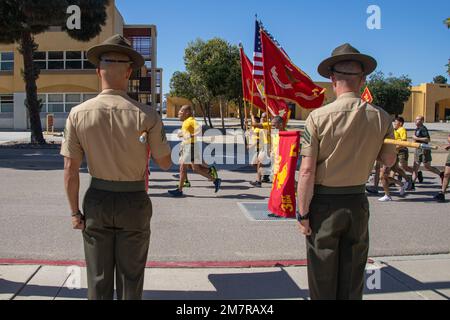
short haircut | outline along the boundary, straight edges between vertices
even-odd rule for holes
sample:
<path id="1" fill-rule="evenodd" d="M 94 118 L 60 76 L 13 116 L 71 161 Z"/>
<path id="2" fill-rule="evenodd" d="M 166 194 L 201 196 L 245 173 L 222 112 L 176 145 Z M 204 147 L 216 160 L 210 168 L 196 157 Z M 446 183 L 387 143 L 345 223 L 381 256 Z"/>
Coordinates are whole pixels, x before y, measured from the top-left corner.
<path id="1" fill-rule="evenodd" d="M 332 69 L 333 70 L 333 74 L 337 81 L 344 81 L 350 84 L 355 84 L 358 80 L 358 83 L 363 75 L 363 67 L 361 63 L 356 61 L 341 61 L 334 65 Z"/>
<path id="2" fill-rule="evenodd" d="M 283 124 L 283 122 L 284 122 L 282 117 L 281 116 L 278 116 L 274 117 L 272 121 L 277 122 L 275 123 Z"/>
<path id="3" fill-rule="evenodd" d="M 184 109 L 183 108 L 187 111 L 192 115 L 193 113 L 193 109 L 191 105 L 185 105 L 180 108 Z"/>
<path id="4" fill-rule="evenodd" d="M 396 117 L 398 118 L 394 119 L 403 125 L 405 121 L 403 117 Z"/>

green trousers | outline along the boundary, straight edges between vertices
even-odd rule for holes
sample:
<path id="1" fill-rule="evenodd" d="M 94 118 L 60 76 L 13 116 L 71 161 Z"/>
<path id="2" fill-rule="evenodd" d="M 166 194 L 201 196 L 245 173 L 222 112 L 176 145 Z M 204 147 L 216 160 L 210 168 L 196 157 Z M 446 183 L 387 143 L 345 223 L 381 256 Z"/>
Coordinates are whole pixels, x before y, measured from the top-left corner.
<path id="1" fill-rule="evenodd" d="M 83 233 L 85 254 L 87 267 L 88 291 L 88 299 L 93 300 L 114 300 L 114 281 L 116 282 L 117 300 L 142 300 L 145 267 L 147 258 L 150 236 L 150 222 L 152 214 L 152 204 L 146 192 L 115 192 L 103 191 L 90 188 L 86 193 L 83 204 L 83 209 L 86 219 L 86 227 Z"/>
<path id="2" fill-rule="evenodd" d="M 313 234 L 307 238 L 308 278 L 311 300 L 361 300 L 363 296 L 366 263 L 367 263 L 369 244 L 369 232 L 368 228 L 369 214 L 369 204 L 365 194 L 357 194 L 353 195 L 315 195 L 310 206 L 310 223 Z"/>

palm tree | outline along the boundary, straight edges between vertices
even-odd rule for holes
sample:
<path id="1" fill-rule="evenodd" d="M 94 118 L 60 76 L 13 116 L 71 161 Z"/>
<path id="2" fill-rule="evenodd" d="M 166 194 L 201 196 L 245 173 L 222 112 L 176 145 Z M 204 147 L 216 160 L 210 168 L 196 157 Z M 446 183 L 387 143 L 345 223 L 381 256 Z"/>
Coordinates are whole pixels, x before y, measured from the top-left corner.
<path id="1" fill-rule="evenodd" d="M 36 81 L 39 77 L 40 71 L 34 64 L 34 54 L 37 50 L 39 46 L 34 40 L 34 36 L 47 31 L 50 27 L 59 26 L 72 38 L 81 41 L 88 41 L 98 35 L 101 31 L 106 22 L 107 16 L 106 11 L 110 0 L 47 0 L 43 1 L 29 0 L 2 0 L 0 3 L 0 43 L 9 44 L 17 43 L 19 51 L 23 57 L 24 65 L 23 74 L 23 78 L 26 85 L 26 106 L 29 112 L 31 132 L 31 142 L 35 144 L 45 144 L 40 118 L 40 111 L 41 105 L 38 99 Z M 66 26 L 66 22 L 69 17 L 67 13 L 67 8 L 72 5 L 77 5 L 81 10 L 81 28 L 78 30 L 68 30 Z"/>

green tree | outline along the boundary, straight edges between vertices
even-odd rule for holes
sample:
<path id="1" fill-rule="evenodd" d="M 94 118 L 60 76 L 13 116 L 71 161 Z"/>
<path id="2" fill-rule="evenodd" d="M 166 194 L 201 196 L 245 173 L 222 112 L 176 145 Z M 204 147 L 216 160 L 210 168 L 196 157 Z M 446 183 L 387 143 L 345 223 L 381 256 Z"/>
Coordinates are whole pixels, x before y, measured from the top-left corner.
<path id="1" fill-rule="evenodd" d="M 450 29 L 450 17 L 448 18 L 444 21 L 444 25 L 445 23 L 449 29 Z"/>
<path id="2" fill-rule="evenodd" d="M 439 75 L 433 78 L 433 83 L 438 84 L 447 84 L 448 79 L 441 75 Z"/>
<path id="3" fill-rule="evenodd" d="M 376 72 L 369 77 L 367 84 L 374 98 L 374 104 L 382 108 L 390 114 L 395 115 L 401 115 L 404 110 L 404 105 L 408 100 L 411 95 L 411 88 L 412 80 L 406 76 L 395 77 L 391 75 L 386 78 L 382 72 Z"/>
<path id="4" fill-rule="evenodd" d="M 89 41 L 100 33 L 106 22 L 107 16 L 106 10 L 110 0 L 47 0 L 43 1 L 33 0 L 2 0 L 0 3 L 0 43 L 12 44 L 17 42 L 19 51 L 23 57 L 24 65 L 22 72 L 26 90 L 26 106 L 30 115 L 31 138 L 32 143 L 45 144 L 40 118 L 41 103 L 38 99 L 36 82 L 39 77 L 40 71 L 34 64 L 34 55 L 39 46 L 35 41 L 34 36 L 47 31 L 50 27 L 59 26 L 73 39 L 81 41 Z M 77 5 L 81 10 L 81 29 L 67 30 L 67 20 L 70 16 L 67 12 L 68 7 L 72 5 Z"/>
<path id="5" fill-rule="evenodd" d="M 191 100 L 195 104 L 200 107 L 205 123 L 207 123 L 206 114 L 206 109 L 208 105 L 210 105 L 211 100 L 211 96 L 204 86 L 199 83 L 194 84 L 191 79 L 190 74 L 186 72 L 182 72 L 176 71 L 173 75 L 170 82 L 170 96 L 177 97 L 182 97 Z M 210 126 L 213 127 L 210 118 Z"/>
<path id="6" fill-rule="evenodd" d="M 231 45 L 223 39 L 215 38 L 206 42 L 202 40 L 198 39 L 188 44 L 188 46 L 185 51 L 185 61 L 186 69 L 191 78 L 191 82 L 195 87 L 198 85 L 202 87 L 215 99 L 219 102 L 222 121 L 222 128 L 225 129 L 224 118 L 224 104 L 228 106 L 228 101 L 232 100 L 239 99 L 236 89 L 241 86 L 240 68 L 239 59 L 239 47 Z M 210 120 L 210 105 L 207 111 Z"/>

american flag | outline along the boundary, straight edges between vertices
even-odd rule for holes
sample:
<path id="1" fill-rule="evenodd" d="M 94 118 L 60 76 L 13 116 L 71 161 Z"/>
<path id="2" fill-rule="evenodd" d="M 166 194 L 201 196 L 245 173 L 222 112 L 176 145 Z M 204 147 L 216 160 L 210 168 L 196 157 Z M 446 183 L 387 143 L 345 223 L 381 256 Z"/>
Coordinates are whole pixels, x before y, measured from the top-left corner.
<path id="1" fill-rule="evenodd" d="M 255 80 L 262 80 L 263 78 L 264 73 L 263 64 L 262 45 L 260 33 L 260 29 L 261 27 L 260 23 L 257 19 L 256 21 L 255 32 L 255 45 L 253 59 L 253 76 Z"/>

